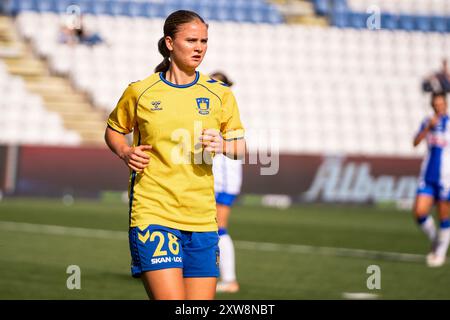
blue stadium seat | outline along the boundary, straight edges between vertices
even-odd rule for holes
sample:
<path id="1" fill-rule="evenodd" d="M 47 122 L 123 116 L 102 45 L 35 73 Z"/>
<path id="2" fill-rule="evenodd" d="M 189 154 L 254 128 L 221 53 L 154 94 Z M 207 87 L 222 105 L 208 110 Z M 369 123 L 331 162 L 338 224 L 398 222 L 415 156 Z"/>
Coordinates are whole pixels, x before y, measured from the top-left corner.
<path id="1" fill-rule="evenodd" d="M 349 20 L 350 18 L 350 26 L 354 28 L 361 29 L 367 28 L 367 20 L 369 16 L 368 14 L 364 13 L 351 12 L 350 15 Z"/>
<path id="2" fill-rule="evenodd" d="M 315 10 L 318 15 L 328 15 L 328 13 L 330 10 L 329 1 L 327 0 L 314 0 L 314 6 Z"/>
<path id="3" fill-rule="evenodd" d="M 418 31 L 419 30 L 424 32 L 428 32 L 432 30 L 432 22 L 431 17 L 425 16 L 416 16 L 415 19 L 415 25 Z"/>
<path id="4" fill-rule="evenodd" d="M 124 11 L 124 2 L 118 1 L 108 1 L 107 6 L 107 14 L 115 16 L 122 15 Z"/>
<path id="5" fill-rule="evenodd" d="M 194 11 L 196 12 L 199 10 L 200 4 L 198 1 L 182 0 L 178 0 L 178 1 L 173 3 L 173 4 L 177 9 L 177 10 L 181 9 Z"/>
<path id="6" fill-rule="evenodd" d="M 39 12 L 50 12 L 55 11 L 55 0 L 41 0 L 36 2 L 36 7 Z"/>
<path id="7" fill-rule="evenodd" d="M 214 3 L 214 2 L 210 0 L 199 0 L 195 1 L 198 6 L 203 7 L 203 6 L 210 7 L 215 4 Z"/>
<path id="8" fill-rule="evenodd" d="M 262 1 L 260 0 L 248 0 L 248 6 L 253 9 L 260 9 L 264 7 L 265 6 L 267 5 Z"/>
<path id="9" fill-rule="evenodd" d="M 401 14 L 401 15 L 383 12 L 381 15 L 381 28 L 389 30 L 395 30 L 399 29 L 408 31 L 412 31 L 416 30 L 424 32 L 429 32 L 433 31 L 442 32 L 450 32 L 450 17 L 438 16 L 424 16 Z M 349 11 L 347 0 L 313 0 L 315 10 L 318 15 L 330 15 L 332 25 L 343 28 L 344 27 L 351 27 L 360 29 L 368 27 L 366 26 L 368 16 L 365 13 Z"/>
<path id="10" fill-rule="evenodd" d="M 167 17 L 169 15 L 173 12 L 180 9 L 180 3 L 178 2 L 179 3 L 171 2 L 173 3 L 168 2 L 162 4 L 162 15 L 163 17 Z"/>
<path id="11" fill-rule="evenodd" d="M 272 6 L 268 8 L 266 15 L 265 21 L 272 24 L 277 24 L 282 23 L 284 22 L 282 17 L 280 13 Z"/>
<path id="12" fill-rule="evenodd" d="M 252 22 L 259 23 L 263 22 L 274 23 L 279 19 L 273 12 L 273 8 L 269 5 L 265 4 L 258 0 L 240 0 L 235 2 L 231 2 L 230 4 L 233 8 L 231 9 L 234 16 L 232 20 L 239 22 Z"/>
<path id="13" fill-rule="evenodd" d="M 88 0 L 78 0 L 76 1 L 75 1 L 79 7 L 80 7 L 82 15 L 83 14 L 93 14 L 94 12 L 94 2 L 96 1 Z M 74 1 L 70 1 L 68 2 L 73 3 Z"/>
<path id="14" fill-rule="evenodd" d="M 255 8 L 257 7 L 250 9 L 250 15 L 249 13 L 250 19 L 251 21 L 255 23 L 260 23 L 264 22 L 265 16 L 263 7 L 261 7 Z"/>
<path id="15" fill-rule="evenodd" d="M 217 0 L 213 2 L 213 5 L 219 7 L 225 7 L 229 5 L 229 1 L 227 0 Z"/>
<path id="16" fill-rule="evenodd" d="M 216 16 L 217 20 L 222 21 L 232 20 L 232 14 L 233 16 L 232 8 L 228 5 L 220 5 L 222 6 L 217 6 Z"/>
<path id="17" fill-rule="evenodd" d="M 100 15 L 107 14 L 108 12 L 108 2 L 104 0 L 96 0 L 98 1 L 93 1 L 92 6 L 92 13 L 96 15 Z"/>
<path id="18" fill-rule="evenodd" d="M 249 3 L 247 0 L 233 0 L 235 1 L 230 1 L 230 3 L 233 7 L 238 8 L 246 8 Z"/>
<path id="19" fill-rule="evenodd" d="M 337 13 L 333 13 L 331 17 L 331 21 L 334 26 L 341 28 L 345 28 L 350 26 L 349 17 L 349 13 L 347 12 L 335 12 Z"/>
<path id="20" fill-rule="evenodd" d="M 82 14 L 92 13 L 92 8 L 94 1 L 90 0 L 57 0 L 47 1 L 36 0 L 40 3 L 37 5 L 37 9 L 42 12 L 49 11 L 62 14 L 68 12 L 73 12 L 75 8 L 79 8 L 75 10 L 80 10 Z M 49 7 L 50 4 L 50 9 Z"/>
<path id="21" fill-rule="evenodd" d="M 246 9 L 242 7 L 233 5 L 233 6 L 231 9 L 232 14 L 231 17 L 232 20 L 238 22 L 244 22 L 248 20 L 247 15 L 248 13 Z"/>
<path id="22" fill-rule="evenodd" d="M 401 15 L 399 20 L 400 28 L 407 31 L 411 31 L 415 29 L 415 20 L 414 16 L 408 15 Z"/>
<path id="23" fill-rule="evenodd" d="M 24 1 L 20 1 L 22 10 L 35 11 L 39 10 L 38 9 L 37 4 L 38 6 L 39 0 L 26 0 Z"/>
<path id="24" fill-rule="evenodd" d="M 132 1 L 128 1 L 124 3 L 122 9 L 123 10 L 122 14 L 127 16 L 134 17 L 143 16 L 144 10 L 144 3 L 140 2 Z"/>
<path id="25" fill-rule="evenodd" d="M 217 12 L 216 8 L 209 4 L 198 4 L 198 8 L 196 11 L 198 14 L 206 20 L 208 21 L 211 20 L 218 20 L 217 17 Z"/>
<path id="26" fill-rule="evenodd" d="M 349 11 L 346 0 L 334 0 L 332 10 L 335 12 L 345 12 Z"/>
<path id="27" fill-rule="evenodd" d="M 152 1 L 154 2 L 161 3 L 173 6 L 179 7 L 181 4 L 182 0 L 166 0 L 162 1 Z"/>
<path id="28" fill-rule="evenodd" d="M 37 2 L 39 1 L 31 0 L 11 0 L 9 4 L 9 9 L 7 10 L 13 14 L 16 14 L 22 11 L 37 11 Z"/>
<path id="29" fill-rule="evenodd" d="M 162 17 L 163 15 L 164 8 L 162 3 L 158 3 L 153 2 L 149 3 L 144 3 L 143 7 L 142 8 L 142 14 L 144 17 L 153 18 Z"/>
<path id="30" fill-rule="evenodd" d="M 399 17 L 395 15 L 387 13 L 383 14 L 381 14 L 381 28 L 383 29 L 394 30 L 399 28 Z"/>
<path id="31" fill-rule="evenodd" d="M 75 1 L 65 0 L 55 0 L 53 4 L 53 6 L 52 11 L 58 13 L 64 13 L 66 12 L 68 7 L 73 3 L 75 3 Z"/>
<path id="32" fill-rule="evenodd" d="M 437 31 L 438 32 L 445 32 L 450 31 L 448 28 L 447 24 L 448 24 L 447 18 L 442 16 L 433 16 L 432 19 L 433 30 Z"/>
<path id="33" fill-rule="evenodd" d="M 181 9 L 193 10 L 201 14 L 205 19 L 212 20 L 246 22 L 265 23 L 281 23 L 285 21 L 276 7 L 263 0 L 181 0 L 166 0 L 162 1 L 150 0 L 11 0 L 7 9 L 11 13 L 16 14 L 22 11 L 29 11 L 65 13 L 73 5 L 80 8 L 82 14 L 93 14 L 97 15 L 106 14 L 117 16 L 122 15 L 134 17 L 141 16 L 152 18 L 159 17 L 165 17 L 174 11 Z M 345 5 L 345 0 L 339 0 L 341 6 Z"/>

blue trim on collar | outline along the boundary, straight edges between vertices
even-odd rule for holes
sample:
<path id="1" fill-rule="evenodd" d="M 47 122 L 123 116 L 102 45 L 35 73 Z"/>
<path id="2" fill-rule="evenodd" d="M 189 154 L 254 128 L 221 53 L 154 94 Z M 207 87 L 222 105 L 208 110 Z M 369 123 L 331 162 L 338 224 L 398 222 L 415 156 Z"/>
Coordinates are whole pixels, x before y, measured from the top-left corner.
<path id="1" fill-rule="evenodd" d="M 196 71 L 196 76 L 193 82 L 192 82 L 188 84 L 183 85 L 179 85 L 172 83 L 165 79 L 162 72 L 159 73 L 160 79 L 166 84 L 172 87 L 179 88 L 186 88 L 190 87 L 194 85 L 198 82 L 199 78 L 200 75 L 198 71 Z"/>

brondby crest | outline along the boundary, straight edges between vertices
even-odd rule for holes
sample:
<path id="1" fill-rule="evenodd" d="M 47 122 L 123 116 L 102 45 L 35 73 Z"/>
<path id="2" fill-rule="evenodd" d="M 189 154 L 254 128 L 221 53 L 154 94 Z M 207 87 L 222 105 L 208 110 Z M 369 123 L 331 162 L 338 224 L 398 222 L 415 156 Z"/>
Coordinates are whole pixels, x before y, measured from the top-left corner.
<path id="1" fill-rule="evenodd" d="M 209 114 L 209 98 L 196 98 L 197 106 L 198 110 L 201 115 L 205 115 Z"/>

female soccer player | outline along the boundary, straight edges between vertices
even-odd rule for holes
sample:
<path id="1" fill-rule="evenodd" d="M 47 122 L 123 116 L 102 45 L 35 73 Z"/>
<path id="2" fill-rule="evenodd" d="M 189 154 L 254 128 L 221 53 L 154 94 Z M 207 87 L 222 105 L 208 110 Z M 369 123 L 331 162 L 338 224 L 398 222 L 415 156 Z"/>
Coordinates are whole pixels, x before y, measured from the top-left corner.
<path id="1" fill-rule="evenodd" d="M 217 285 L 217 292 L 223 292 L 234 293 L 239 291 L 239 285 L 236 279 L 235 264 L 235 253 L 233 243 L 228 231 L 228 221 L 233 203 L 240 192 L 242 180 L 242 161 L 230 159 L 223 155 L 216 155 L 213 161 L 213 168 L 217 213 L 220 255 L 221 255 L 220 264 L 220 276 L 221 280 Z M 223 72 L 215 72 L 210 75 L 213 79 L 219 80 L 230 88 L 233 84 Z"/>
<path id="2" fill-rule="evenodd" d="M 447 112 L 447 101 L 444 93 L 433 93 L 431 99 L 431 105 L 434 111 L 434 115 L 424 120 L 421 125 L 420 129 L 415 138 L 413 143 L 415 147 L 425 138 L 428 145 L 428 154 L 423 161 L 420 174 L 419 185 L 417 192 L 414 210 L 415 217 L 420 227 L 430 240 L 432 244 L 431 252 L 427 256 L 427 265 L 431 267 L 437 267 L 442 266 L 445 262 L 450 239 L 450 224 L 449 219 L 450 197 L 450 129 L 449 118 Z M 440 226 L 439 231 L 437 231 L 432 217 L 429 213 L 434 203 L 436 203 L 440 221 Z"/>
<path id="3" fill-rule="evenodd" d="M 242 158 L 245 152 L 244 130 L 241 123 L 235 98 L 229 88 L 196 71 L 203 59 L 207 49 L 208 25 L 197 13 L 181 10 L 168 15 L 164 25 L 164 36 L 159 40 L 158 47 L 165 60 L 155 68 L 155 73 L 143 80 L 130 84 L 109 116 L 105 139 L 111 150 L 122 159 L 131 170 L 129 190 L 129 238 L 132 261 L 131 271 L 133 276 L 141 278 L 150 298 L 159 299 L 213 299 L 216 291 L 216 281 L 219 274 L 219 251 L 211 156 L 222 153 L 233 158 Z M 124 136 L 133 131 L 133 145 L 129 147 Z"/>

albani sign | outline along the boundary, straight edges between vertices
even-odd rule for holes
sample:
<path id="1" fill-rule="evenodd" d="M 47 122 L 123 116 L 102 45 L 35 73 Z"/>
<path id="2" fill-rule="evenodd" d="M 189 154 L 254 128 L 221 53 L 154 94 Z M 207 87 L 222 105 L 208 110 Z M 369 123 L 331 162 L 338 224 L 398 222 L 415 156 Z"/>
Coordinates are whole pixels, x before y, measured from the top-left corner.
<path id="1" fill-rule="evenodd" d="M 271 176 L 261 176 L 256 174 L 256 170 L 247 165 L 244 171 L 244 179 L 243 192 L 262 194 L 272 193 L 289 195 L 297 202 L 364 203 L 413 199 L 416 191 L 421 159 L 417 158 L 361 157 L 325 156 L 281 155 L 278 175 Z"/>
<path id="2" fill-rule="evenodd" d="M 412 199 L 415 194 L 417 186 L 417 177 L 414 175 L 395 175 L 383 174 L 375 177 L 371 171 L 372 164 L 370 160 L 358 162 L 346 161 L 342 158 L 326 158 L 318 169 L 313 181 L 307 191 L 303 193 L 302 200 L 309 202 L 319 201 L 328 202 L 371 202 L 388 201 L 406 199 Z"/>

